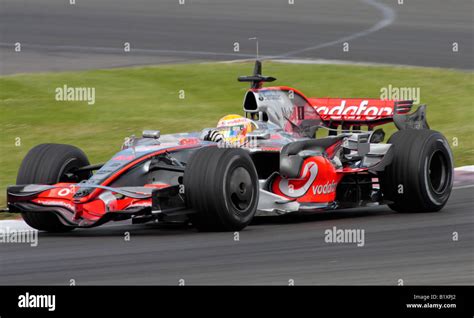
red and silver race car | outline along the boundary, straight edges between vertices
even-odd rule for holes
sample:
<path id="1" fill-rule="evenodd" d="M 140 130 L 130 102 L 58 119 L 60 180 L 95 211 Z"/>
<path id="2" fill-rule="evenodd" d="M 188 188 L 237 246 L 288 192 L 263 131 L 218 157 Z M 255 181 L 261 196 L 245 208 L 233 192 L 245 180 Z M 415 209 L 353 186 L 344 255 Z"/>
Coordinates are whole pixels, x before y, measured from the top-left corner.
<path id="1" fill-rule="evenodd" d="M 98 226 L 109 221 L 132 219 L 132 223 L 161 222 L 190 222 L 200 230 L 221 231 L 241 230 L 250 223 L 254 216 L 275 215 L 298 212 L 323 212 L 337 209 L 386 204 L 397 212 L 420 212 L 441 210 L 449 198 L 453 182 L 453 158 L 448 143 L 441 133 L 428 129 L 424 105 L 410 113 L 413 102 L 362 98 L 308 98 L 296 89 L 282 86 L 263 88 L 263 82 L 270 82 L 276 79 L 262 75 L 261 62 L 257 61 L 253 75 L 240 77 L 238 81 L 251 82 L 251 87 L 244 96 L 243 110 L 246 116 L 230 115 L 220 119 L 217 127 L 191 133 L 163 135 L 157 130 L 146 130 L 140 138 L 131 137 L 107 163 L 90 164 L 84 152 L 74 146 L 58 144 L 42 144 L 31 149 L 24 159 L 18 172 L 17 185 L 7 188 L 8 211 L 20 212 L 27 223 L 38 230 L 61 231 Z M 393 121 L 398 130 L 384 143 L 385 132 L 376 126 Z M 325 132 L 327 136 L 317 137 Z"/>

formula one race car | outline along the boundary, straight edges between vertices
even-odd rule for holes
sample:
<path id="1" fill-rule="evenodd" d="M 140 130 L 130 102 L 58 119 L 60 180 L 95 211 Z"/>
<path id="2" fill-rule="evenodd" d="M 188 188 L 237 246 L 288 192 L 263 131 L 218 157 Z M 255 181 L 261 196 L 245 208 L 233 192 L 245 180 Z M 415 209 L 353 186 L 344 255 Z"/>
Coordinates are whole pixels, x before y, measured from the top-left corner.
<path id="1" fill-rule="evenodd" d="M 346 208 L 387 204 L 392 209 L 399 212 L 425 212 L 441 210 L 448 200 L 453 185 L 453 158 L 448 143 L 441 133 L 429 129 L 425 115 L 426 105 L 409 114 L 413 101 L 335 98 L 307 98 L 298 90 L 288 87 L 263 87 L 263 83 L 276 80 L 262 75 L 261 62 L 257 60 L 253 76 L 239 77 L 239 81 L 250 82 L 251 87 L 245 94 L 243 105 L 245 116 L 229 115 L 220 120 L 217 127 L 191 133 L 163 135 L 157 130 L 145 130 L 141 138 L 130 137 L 108 162 L 101 164 L 90 164 L 84 152 L 74 146 L 59 144 L 42 144 L 31 149 L 22 162 L 17 178 L 17 185 L 7 187 L 8 210 L 21 213 L 26 223 L 39 230 L 60 231 L 97 226 L 112 220 L 132 219 L 132 223 L 161 222 L 192 222 L 199 230 L 216 231 L 238 231 L 248 225 L 254 216 L 275 215 L 297 212 L 318 212 Z M 392 121 L 398 129 L 385 144 L 383 130 L 375 127 Z M 327 136 L 315 138 L 322 132 L 327 132 Z"/>

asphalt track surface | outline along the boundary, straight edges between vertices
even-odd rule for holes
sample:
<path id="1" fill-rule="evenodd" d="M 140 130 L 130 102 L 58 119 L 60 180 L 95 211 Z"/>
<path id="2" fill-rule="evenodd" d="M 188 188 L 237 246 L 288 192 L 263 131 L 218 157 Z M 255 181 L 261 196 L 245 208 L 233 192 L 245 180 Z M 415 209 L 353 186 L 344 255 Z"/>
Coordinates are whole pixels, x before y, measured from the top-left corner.
<path id="1" fill-rule="evenodd" d="M 472 285 L 474 281 L 474 220 L 473 207 L 474 187 L 463 187 L 453 191 L 452 196 L 444 210 L 438 213 L 408 214 L 395 213 L 385 207 L 351 210 L 297 217 L 260 218 L 251 226 L 240 232 L 238 241 L 234 241 L 234 233 L 200 233 L 191 228 L 169 227 L 160 227 L 153 225 L 110 224 L 100 228 L 76 230 L 67 234 L 40 233 L 37 248 L 26 244 L 0 244 L 0 284 L 17 285 L 41 284 L 50 285 L 68 285 L 73 278 L 78 285 L 99 284 L 121 285 L 149 284 L 178 285 L 181 279 L 188 285 L 252 285 L 256 284 L 275 285 L 288 285 L 290 279 L 297 285 L 353 284 L 368 285 L 372 284 L 397 285 L 402 278 L 404 285 L 467 284 Z M 365 245 L 360 247 L 351 243 L 325 243 L 325 230 L 334 228 L 339 229 L 365 229 Z M 130 233 L 130 241 L 124 239 L 126 231 Z M 453 240 L 454 231 L 458 236 L 458 241 Z"/>
<path id="2" fill-rule="evenodd" d="M 265 57 L 328 59 L 468 69 L 473 70 L 473 2 L 469 0 L 426 0 L 406 1 L 401 5 L 395 0 L 296 0 L 292 6 L 285 0 L 185 0 L 185 5 L 179 5 L 177 0 L 167 1 L 145 0 L 76 0 L 76 5 L 69 5 L 67 0 L 0 0 L 0 74 L 119 67 L 149 64 L 245 59 L 255 57 L 255 42 L 247 40 L 251 37 L 259 37 L 260 54 Z M 125 54 L 123 47 L 125 41 L 130 43 L 131 51 Z M 21 53 L 15 53 L 13 45 L 21 42 Z M 239 52 L 233 51 L 235 42 L 241 43 Z M 349 51 L 344 53 L 343 42 L 349 43 Z M 453 42 L 458 42 L 458 52 L 453 52 Z"/>

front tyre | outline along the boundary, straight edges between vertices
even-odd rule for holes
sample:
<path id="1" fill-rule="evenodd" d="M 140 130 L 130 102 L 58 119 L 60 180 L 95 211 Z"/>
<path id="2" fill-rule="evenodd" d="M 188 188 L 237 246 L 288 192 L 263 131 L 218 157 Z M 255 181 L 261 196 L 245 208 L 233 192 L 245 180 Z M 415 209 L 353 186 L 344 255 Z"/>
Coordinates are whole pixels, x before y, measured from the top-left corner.
<path id="1" fill-rule="evenodd" d="M 394 202 L 388 205 L 393 210 L 400 212 L 434 212 L 442 209 L 450 196 L 453 184 L 453 157 L 446 138 L 439 132 L 431 130 L 419 130 L 409 129 L 400 131 L 392 135 L 388 142 L 392 144 L 394 157 L 391 164 L 387 166 L 381 178 L 382 191 L 385 199 Z"/>
<path id="2" fill-rule="evenodd" d="M 256 211 L 259 197 L 259 186 L 257 172 L 249 155 L 244 149 L 227 149 L 215 147 L 204 147 L 195 152 L 188 163 L 184 175 L 184 182 L 187 205 L 197 211 L 192 216 L 192 223 L 201 231 L 238 231 L 246 227 L 251 221 Z"/>
<path id="3" fill-rule="evenodd" d="M 89 165 L 89 161 L 83 151 L 76 147 L 70 145 L 60 144 L 40 144 L 29 151 L 22 162 L 18 173 L 16 182 L 18 185 L 37 184 L 53 184 L 61 182 L 78 182 L 89 177 L 91 172 L 82 173 L 82 175 L 74 174 L 73 171 L 78 168 Z M 23 212 L 22 215 L 25 222 L 32 227 L 36 229 L 51 232 L 66 232 L 75 228 L 73 227 L 64 225 L 53 212 Z"/>

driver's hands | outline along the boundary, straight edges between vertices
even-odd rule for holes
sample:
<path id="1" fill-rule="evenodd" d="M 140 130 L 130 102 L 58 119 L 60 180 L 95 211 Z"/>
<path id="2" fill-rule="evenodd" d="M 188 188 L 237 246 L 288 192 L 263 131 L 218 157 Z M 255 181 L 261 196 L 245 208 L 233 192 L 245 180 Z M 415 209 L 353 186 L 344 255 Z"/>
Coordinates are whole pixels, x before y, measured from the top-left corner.
<path id="1" fill-rule="evenodd" d="M 209 129 L 204 135 L 203 140 L 208 141 L 216 142 L 218 143 L 224 141 L 224 136 L 216 129 Z"/>

